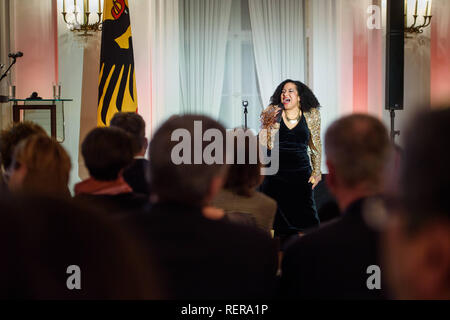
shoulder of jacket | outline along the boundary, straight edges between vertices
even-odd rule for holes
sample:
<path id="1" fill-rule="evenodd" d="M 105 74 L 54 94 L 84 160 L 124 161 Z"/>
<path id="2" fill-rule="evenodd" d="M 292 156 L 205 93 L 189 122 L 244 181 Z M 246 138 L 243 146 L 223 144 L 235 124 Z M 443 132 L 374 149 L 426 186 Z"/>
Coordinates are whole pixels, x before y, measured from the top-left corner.
<path id="1" fill-rule="evenodd" d="M 308 111 L 303 112 L 306 114 L 304 115 L 316 115 L 320 114 L 320 112 L 319 108 L 312 108 Z"/>
<path id="2" fill-rule="evenodd" d="M 305 117 L 309 119 L 316 119 L 320 118 L 320 112 L 318 108 L 312 108 L 311 110 L 307 111 L 304 112 Z"/>

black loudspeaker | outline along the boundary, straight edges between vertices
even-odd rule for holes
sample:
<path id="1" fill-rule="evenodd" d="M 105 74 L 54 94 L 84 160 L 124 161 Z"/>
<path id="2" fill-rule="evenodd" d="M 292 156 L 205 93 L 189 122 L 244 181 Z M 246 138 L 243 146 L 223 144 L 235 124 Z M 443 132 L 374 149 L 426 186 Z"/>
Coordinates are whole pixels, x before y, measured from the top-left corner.
<path id="1" fill-rule="evenodd" d="M 387 15 L 386 60 L 386 97 L 385 108 L 389 110 L 403 110 L 404 82 L 404 0 L 387 0 Z"/>

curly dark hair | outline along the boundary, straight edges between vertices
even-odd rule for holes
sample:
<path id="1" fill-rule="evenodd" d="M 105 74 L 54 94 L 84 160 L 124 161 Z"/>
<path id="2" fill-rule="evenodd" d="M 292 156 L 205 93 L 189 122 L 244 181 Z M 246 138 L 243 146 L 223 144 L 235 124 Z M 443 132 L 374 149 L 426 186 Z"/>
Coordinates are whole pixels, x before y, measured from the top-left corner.
<path id="1" fill-rule="evenodd" d="M 295 80 L 287 79 L 278 85 L 270 100 L 270 104 L 278 106 L 281 102 L 281 94 L 284 86 L 288 83 L 292 83 L 296 85 L 297 91 L 300 97 L 301 101 L 301 107 L 302 111 L 307 112 L 311 110 L 312 108 L 316 108 L 320 107 L 320 104 L 316 97 L 309 87 L 303 83 Z"/>

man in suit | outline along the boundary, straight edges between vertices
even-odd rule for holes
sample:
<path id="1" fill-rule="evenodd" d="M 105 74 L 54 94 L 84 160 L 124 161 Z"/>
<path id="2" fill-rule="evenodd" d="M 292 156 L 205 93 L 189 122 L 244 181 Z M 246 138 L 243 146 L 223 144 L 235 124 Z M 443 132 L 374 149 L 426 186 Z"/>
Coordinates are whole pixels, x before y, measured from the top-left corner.
<path id="1" fill-rule="evenodd" d="M 439 110 L 429 111 L 419 115 L 410 125 L 405 135 L 405 141 L 397 193 L 386 204 L 390 213 L 383 244 L 387 279 L 395 298 L 404 299 L 417 299 L 450 300 L 450 206 L 448 198 L 450 191 L 450 150 L 448 146 L 448 138 L 450 134 L 450 108 Z"/>
<path id="2" fill-rule="evenodd" d="M 120 128 L 129 133 L 132 139 L 132 143 L 134 158 L 133 162 L 124 170 L 123 175 L 124 180 L 130 185 L 134 192 L 149 195 L 150 193 L 150 188 L 147 180 L 148 176 L 148 169 L 149 163 L 147 159 L 145 159 L 145 155 L 148 145 L 148 141 L 145 135 L 145 122 L 139 114 L 132 112 L 119 112 L 114 115 L 110 122 L 110 126 Z"/>
<path id="3" fill-rule="evenodd" d="M 212 200 L 222 187 L 228 169 L 225 163 L 225 146 L 216 143 L 215 153 L 216 161 L 206 163 L 204 155 L 211 151 L 211 142 L 203 138 L 203 132 L 221 136 L 224 143 L 226 133 L 224 127 L 212 119 L 204 116 L 188 115 L 173 117 L 163 124 L 154 135 L 150 145 L 150 177 L 152 188 L 152 197 L 155 201 L 150 210 L 139 215 L 128 217 L 156 257 L 155 261 L 160 264 L 165 273 L 170 299 L 221 299 L 270 298 L 274 291 L 277 262 L 276 246 L 266 233 L 255 228 L 224 221 L 224 211 L 210 206 Z"/>
<path id="4" fill-rule="evenodd" d="M 372 266 L 379 267 L 378 250 L 379 238 L 378 233 L 367 224 L 362 211 L 368 201 L 382 192 L 384 167 L 388 160 L 391 148 L 387 131 L 382 123 L 375 118 L 367 115 L 354 114 L 340 119 L 333 123 L 326 132 L 325 147 L 329 172 L 327 179 L 328 186 L 338 204 L 342 217 L 324 225 L 318 230 L 298 239 L 288 247 L 283 260 L 281 289 L 284 296 L 291 298 L 372 299 L 383 298 L 383 287 L 380 279 L 375 279 L 374 283 L 368 278 L 372 276 Z"/>

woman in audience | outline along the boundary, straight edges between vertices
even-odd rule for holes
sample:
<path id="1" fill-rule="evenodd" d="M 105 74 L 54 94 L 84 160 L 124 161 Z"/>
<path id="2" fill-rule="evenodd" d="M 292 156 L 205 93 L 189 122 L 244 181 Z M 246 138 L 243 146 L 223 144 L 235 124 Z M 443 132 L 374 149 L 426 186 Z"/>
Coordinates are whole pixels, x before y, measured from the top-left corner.
<path id="1" fill-rule="evenodd" d="M 68 186 L 71 163 L 70 159 L 67 153 L 61 145 L 53 139 L 45 135 L 37 134 L 30 137 L 19 144 L 15 150 L 11 166 L 11 174 L 8 185 L 11 192 L 40 195 L 50 195 L 54 197 L 70 197 Z"/>
<path id="2" fill-rule="evenodd" d="M 11 166 L 14 150 L 17 145 L 22 141 L 31 136 L 35 134 L 39 134 L 46 135 L 45 131 L 40 125 L 28 121 L 24 121 L 19 123 L 15 123 L 7 129 L 2 131 L 0 135 L 0 143 L 1 165 L 3 178 L 5 183 L 8 181 L 12 170 Z"/>
<path id="3" fill-rule="evenodd" d="M 261 166 L 257 152 L 257 148 L 253 149 L 250 148 L 250 143 L 257 147 L 257 138 L 249 130 L 245 132 L 241 129 L 234 130 L 234 161 L 229 170 L 228 176 L 223 189 L 216 197 L 213 202 L 214 206 L 224 209 L 228 219 L 238 222 L 254 223 L 258 227 L 269 232 L 272 230 L 273 222 L 277 207 L 276 202 L 271 198 L 260 192 L 255 190 L 262 183 Z M 245 159 L 244 163 L 239 163 L 238 159 L 244 155 Z M 253 162 L 250 154 L 251 150 L 255 152 Z M 245 144 L 238 145 L 239 141 L 245 141 Z"/>

